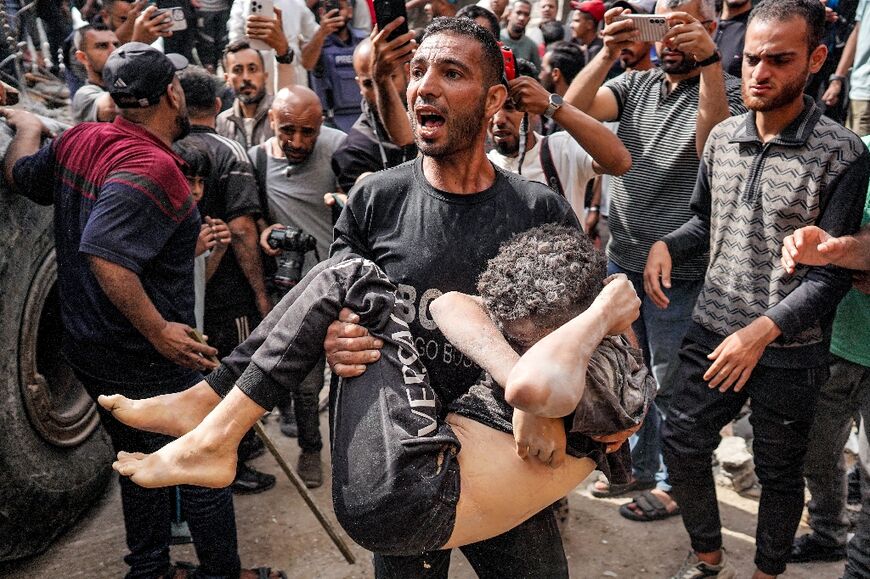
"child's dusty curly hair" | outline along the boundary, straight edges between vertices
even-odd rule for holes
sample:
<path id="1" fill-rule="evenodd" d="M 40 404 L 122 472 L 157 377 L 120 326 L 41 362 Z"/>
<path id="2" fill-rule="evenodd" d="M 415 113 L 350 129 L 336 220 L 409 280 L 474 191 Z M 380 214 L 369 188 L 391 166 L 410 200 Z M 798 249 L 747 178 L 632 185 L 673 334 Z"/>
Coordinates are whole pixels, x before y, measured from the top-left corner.
<path id="1" fill-rule="evenodd" d="M 606 261 L 602 253 L 595 249 L 588 237 L 580 230 L 548 223 L 519 234 L 503 244 L 495 257 L 489 261 L 487 267 L 478 280 L 477 289 L 490 315 L 497 324 L 532 317 L 541 325 L 560 325 L 588 308 L 601 290 L 606 273 Z"/>

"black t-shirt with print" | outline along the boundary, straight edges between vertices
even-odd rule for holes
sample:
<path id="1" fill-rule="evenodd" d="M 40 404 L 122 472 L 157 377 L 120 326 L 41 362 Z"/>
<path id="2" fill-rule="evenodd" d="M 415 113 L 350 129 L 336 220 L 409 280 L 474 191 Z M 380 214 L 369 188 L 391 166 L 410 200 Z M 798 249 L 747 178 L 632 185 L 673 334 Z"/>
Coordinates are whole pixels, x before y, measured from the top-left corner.
<path id="1" fill-rule="evenodd" d="M 418 350 L 430 374 L 431 384 L 443 402 L 447 403 L 467 391 L 480 375 L 480 369 L 451 345 L 437 328 L 429 312 L 430 302 L 448 290 L 476 294 L 476 283 L 488 260 L 495 256 L 501 244 L 516 234 L 545 223 L 558 223 L 580 228 L 579 223 L 568 202 L 545 185 L 496 169 L 496 179 L 490 188 L 476 194 L 458 195 L 437 190 L 424 178 L 421 158 L 409 162 L 366 178 L 350 192 L 348 203 L 335 227 L 335 240 L 330 253 L 354 252 L 376 262 L 398 287 L 400 297 L 409 304 L 405 317 L 415 337 Z"/>

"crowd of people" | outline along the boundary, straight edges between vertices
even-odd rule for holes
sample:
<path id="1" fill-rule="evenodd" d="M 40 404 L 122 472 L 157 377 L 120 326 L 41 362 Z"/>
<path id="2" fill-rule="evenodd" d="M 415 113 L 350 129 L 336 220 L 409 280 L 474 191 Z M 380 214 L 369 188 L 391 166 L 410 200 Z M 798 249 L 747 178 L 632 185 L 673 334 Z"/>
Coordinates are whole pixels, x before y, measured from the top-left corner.
<path id="1" fill-rule="evenodd" d="M 754 579 L 779 576 L 790 562 L 845 560 L 844 578 L 870 577 L 870 190 L 870 33 L 860 27 L 870 1 L 752 0 L 512 0 L 409 0 L 406 19 L 378 23 L 360 0 L 274 0 L 273 14 L 252 13 L 248 0 L 88 0 L 35 4 L 51 45 L 49 60 L 69 86 L 74 127 L 50 136 L 39 117 L 17 108 L 0 109 L 15 136 L 3 162 L 7 183 L 38 204 L 54 205 L 65 358 L 95 401 L 117 454 L 131 578 L 190 577 L 169 561 L 170 507 L 177 487 L 199 560 L 195 577 L 280 577 L 280 571 L 241 568 L 231 493 L 266 492 L 276 479 L 245 464 L 265 450 L 252 425 L 277 407 L 281 432 L 299 440 L 299 477 L 311 488 L 322 485 L 321 392 L 329 383 L 331 479 L 336 517 L 352 539 L 373 552 L 376 577 L 447 577 L 451 548 L 460 548 L 480 577 L 564 577 L 570 574 L 557 522 L 560 500 L 596 469 L 604 474 L 589 487 L 593 497 L 633 496 L 617 513 L 643 524 L 681 515 L 692 548 L 674 578 L 735 577 L 735 569 L 724 550 L 711 461 L 724 427 L 747 412 L 753 432 L 752 452 L 760 486 Z M 628 15 L 659 15 L 668 23 L 663 38 L 648 39 Z M 847 480 L 859 485 L 860 518 L 848 543 Z M 843 449 L 856 427 L 862 454 L 847 478 Z M 810 533 L 796 537 L 808 486 Z M 26 10 L 17 18 L 21 35 L 33 28 Z"/>

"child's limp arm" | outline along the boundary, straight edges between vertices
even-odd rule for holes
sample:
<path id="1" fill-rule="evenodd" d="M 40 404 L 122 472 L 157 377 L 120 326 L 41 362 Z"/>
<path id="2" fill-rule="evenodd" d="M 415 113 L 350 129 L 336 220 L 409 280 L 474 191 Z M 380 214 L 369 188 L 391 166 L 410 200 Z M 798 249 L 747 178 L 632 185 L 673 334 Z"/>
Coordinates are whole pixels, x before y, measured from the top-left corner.
<path id="1" fill-rule="evenodd" d="M 495 382 L 502 386 L 506 384 L 509 373 L 520 357 L 513 349 L 487 314 L 479 297 L 453 291 L 442 295 L 430 304 L 430 311 L 440 330 L 450 342 L 491 376 Z"/>
<path id="2" fill-rule="evenodd" d="M 640 302 L 632 285 L 623 274 L 609 278 L 606 286 L 588 309 L 540 340 L 521 357 L 510 371 L 505 387 L 505 399 L 514 407 L 543 417 L 561 417 L 573 413 L 585 390 L 587 366 L 593 353 L 605 336 L 620 333 L 627 329 L 639 314 Z"/>

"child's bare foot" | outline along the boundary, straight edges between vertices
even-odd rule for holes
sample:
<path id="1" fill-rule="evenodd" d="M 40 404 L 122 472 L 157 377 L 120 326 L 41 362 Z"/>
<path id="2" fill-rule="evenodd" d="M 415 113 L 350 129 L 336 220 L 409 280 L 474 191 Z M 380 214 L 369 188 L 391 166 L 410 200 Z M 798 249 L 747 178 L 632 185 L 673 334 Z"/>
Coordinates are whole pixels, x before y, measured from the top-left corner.
<path id="1" fill-rule="evenodd" d="M 119 474 L 128 477 L 137 484 L 146 488 L 153 488 L 187 484 L 212 488 L 222 488 L 232 483 L 236 473 L 237 445 L 219 437 L 204 440 L 196 430 L 168 444 L 156 452 L 151 454 L 119 452 L 112 466 Z"/>
<path id="2" fill-rule="evenodd" d="M 182 392 L 157 396 L 138 400 L 130 399 L 120 395 L 98 396 L 98 403 L 112 414 L 119 421 L 133 428 L 178 437 L 184 435 L 194 429 L 221 400 L 215 391 L 205 382 L 201 382 Z"/>

